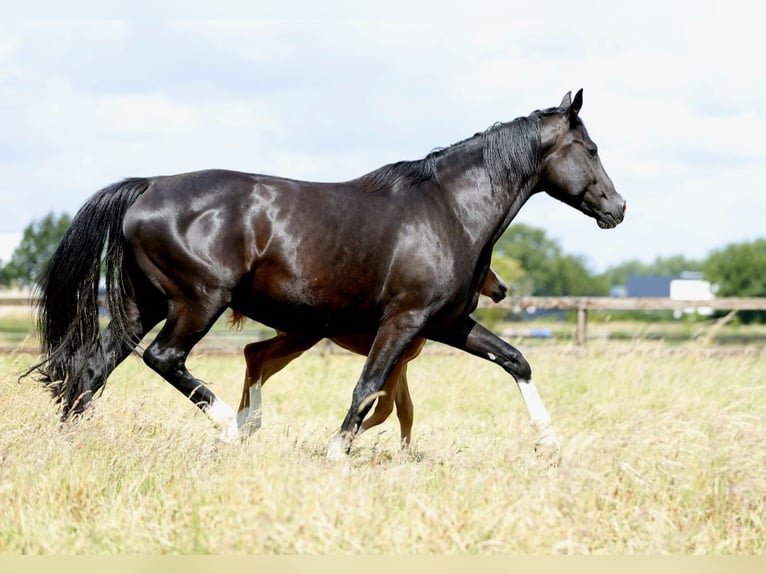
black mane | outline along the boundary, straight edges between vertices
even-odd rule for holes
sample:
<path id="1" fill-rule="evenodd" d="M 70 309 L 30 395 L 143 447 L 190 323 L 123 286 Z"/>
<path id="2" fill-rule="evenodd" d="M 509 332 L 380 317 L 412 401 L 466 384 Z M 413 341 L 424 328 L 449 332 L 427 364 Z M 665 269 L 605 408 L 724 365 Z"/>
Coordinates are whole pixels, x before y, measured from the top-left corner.
<path id="1" fill-rule="evenodd" d="M 430 180 L 434 179 L 435 175 L 433 161 L 430 154 L 426 158 L 412 161 L 401 161 L 383 166 L 359 178 L 360 189 L 370 192 L 375 192 L 397 186 L 411 187 Z"/>
<path id="2" fill-rule="evenodd" d="M 554 107 L 550 110 L 537 111 L 528 117 L 521 117 L 506 123 L 498 122 L 485 130 L 449 146 L 435 150 L 422 159 L 410 161 L 401 161 L 383 166 L 361 177 L 357 181 L 365 191 L 374 192 L 393 187 L 414 187 L 424 182 L 436 179 L 436 160 L 443 155 L 480 138 L 483 143 L 485 163 L 493 189 L 507 189 L 515 184 L 528 180 L 538 167 L 541 155 L 539 117 L 557 111 Z"/>

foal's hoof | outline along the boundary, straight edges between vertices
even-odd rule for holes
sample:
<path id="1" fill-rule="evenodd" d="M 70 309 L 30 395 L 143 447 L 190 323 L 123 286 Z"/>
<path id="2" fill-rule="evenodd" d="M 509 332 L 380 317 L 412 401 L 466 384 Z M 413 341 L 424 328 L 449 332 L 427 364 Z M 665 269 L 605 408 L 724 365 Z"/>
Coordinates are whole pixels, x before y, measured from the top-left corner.
<path id="1" fill-rule="evenodd" d="M 244 410 L 237 413 L 237 425 L 242 436 L 246 438 L 254 435 L 261 427 L 261 418 L 260 413 L 252 414 L 248 411 Z"/>

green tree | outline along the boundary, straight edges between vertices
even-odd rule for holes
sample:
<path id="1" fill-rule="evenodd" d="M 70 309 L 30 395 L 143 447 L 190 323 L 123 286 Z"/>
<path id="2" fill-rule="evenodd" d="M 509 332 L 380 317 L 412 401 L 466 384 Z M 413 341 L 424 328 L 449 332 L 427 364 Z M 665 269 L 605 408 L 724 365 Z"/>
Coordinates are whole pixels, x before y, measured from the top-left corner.
<path id="1" fill-rule="evenodd" d="M 544 230 L 523 224 L 512 224 L 495 245 L 495 256 L 506 256 L 517 260 L 524 272 L 524 287 L 527 291 L 519 294 L 546 296 L 581 295 L 602 295 L 608 293 L 608 285 L 605 278 L 596 276 L 589 270 L 583 257 L 575 255 L 565 254 L 557 241 L 548 237 Z"/>
<path id="2" fill-rule="evenodd" d="M 522 296 L 528 294 L 530 290 L 525 272 L 518 259 L 499 252 L 495 251 L 492 257 L 491 265 L 494 270 L 505 282 L 508 287 L 509 296 Z"/>
<path id="3" fill-rule="evenodd" d="M 766 296 L 766 239 L 758 239 L 754 241 L 732 244 L 721 249 L 711 252 L 704 263 L 704 273 L 707 280 L 718 286 L 717 295 L 723 297 L 761 297 Z M 740 318 L 745 322 L 759 321 L 766 322 L 766 312 L 740 312 Z"/>
<path id="4" fill-rule="evenodd" d="M 12 255 L 11 260 L 0 270 L 0 281 L 7 285 L 12 284 L 27 286 L 33 285 L 40 270 L 53 253 L 61 239 L 71 223 L 71 217 L 65 213 L 58 216 L 51 212 L 40 220 L 32 222 L 25 228 L 21 242 Z"/>
<path id="5" fill-rule="evenodd" d="M 609 267 L 604 274 L 611 286 L 626 285 L 628 277 L 635 276 L 639 276 L 654 275 L 650 270 L 650 264 L 636 260 L 629 260 L 613 266 Z"/>
<path id="6" fill-rule="evenodd" d="M 686 271 L 702 271 L 703 265 L 701 261 L 689 259 L 680 254 L 666 257 L 657 257 L 651 265 L 651 274 L 660 275 L 672 275 L 676 276 Z"/>
<path id="7" fill-rule="evenodd" d="M 610 286 L 625 285 L 628 277 L 633 276 L 668 275 L 673 276 L 677 276 L 686 271 L 702 271 L 702 262 L 685 258 L 682 254 L 665 257 L 656 257 L 654 261 L 650 263 L 646 263 L 638 260 L 630 260 L 611 267 L 604 273 Z"/>
<path id="8" fill-rule="evenodd" d="M 6 266 L 1 259 L 0 261 L 0 286 L 10 286 L 12 283 L 12 278 L 9 271 Z"/>

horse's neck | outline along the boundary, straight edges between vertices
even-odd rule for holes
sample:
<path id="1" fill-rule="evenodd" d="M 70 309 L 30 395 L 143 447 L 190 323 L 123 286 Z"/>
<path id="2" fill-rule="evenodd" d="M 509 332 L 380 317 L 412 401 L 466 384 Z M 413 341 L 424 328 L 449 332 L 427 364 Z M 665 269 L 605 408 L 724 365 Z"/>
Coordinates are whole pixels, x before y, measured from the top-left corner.
<path id="1" fill-rule="evenodd" d="M 524 182 L 520 189 L 493 189 L 489 173 L 485 164 L 483 145 L 479 137 L 474 141 L 470 140 L 456 149 L 449 150 L 438 158 L 436 165 L 437 178 L 448 202 L 461 222 L 469 244 L 466 248 L 474 249 L 479 253 L 491 249 L 532 193 L 533 182 Z"/>

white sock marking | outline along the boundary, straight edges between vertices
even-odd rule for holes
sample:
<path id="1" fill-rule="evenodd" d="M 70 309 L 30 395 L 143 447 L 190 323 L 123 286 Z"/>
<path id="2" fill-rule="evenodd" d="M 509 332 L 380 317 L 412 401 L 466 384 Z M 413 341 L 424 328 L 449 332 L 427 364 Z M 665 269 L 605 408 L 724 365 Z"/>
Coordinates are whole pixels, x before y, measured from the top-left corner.
<path id="1" fill-rule="evenodd" d="M 233 442 L 238 439 L 239 435 L 237 421 L 237 417 L 233 409 L 227 403 L 217 398 L 210 406 L 204 410 L 215 426 L 221 429 L 219 437 L 223 442 Z"/>
<path id="2" fill-rule="evenodd" d="M 328 447 L 326 455 L 326 458 L 331 461 L 340 461 L 346 459 L 347 455 L 345 449 L 343 436 L 339 434 L 333 438 Z"/>
<path id="3" fill-rule="evenodd" d="M 251 423 L 255 429 L 261 428 L 262 403 L 261 383 L 260 379 L 249 387 L 250 413 Z"/>
<path id="4" fill-rule="evenodd" d="M 262 400 L 261 391 L 261 384 L 259 380 L 248 387 L 249 405 L 237 413 L 236 419 L 238 428 L 247 434 L 251 435 L 261 427 Z"/>
<path id="5" fill-rule="evenodd" d="M 247 423 L 249 415 L 249 409 L 245 408 L 237 412 L 236 419 L 238 428 L 242 429 L 243 426 Z"/>
<path id="6" fill-rule="evenodd" d="M 540 434 L 535 450 L 542 453 L 546 456 L 557 456 L 560 451 L 560 444 L 555 432 L 551 426 L 551 418 L 549 413 L 544 405 L 535 385 L 531 380 L 527 381 L 522 380 L 517 383 L 529 413 L 532 425 Z M 546 447 L 544 451 L 537 450 L 541 447 Z"/>
<path id="7" fill-rule="evenodd" d="M 522 380 L 517 383 L 533 424 L 542 428 L 548 427 L 552 421 L 549 413 L 543 403 L 535 385 L 531 380 L 527 381 Z"/>

